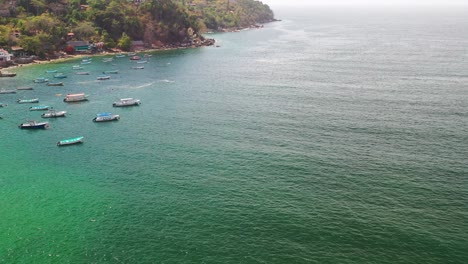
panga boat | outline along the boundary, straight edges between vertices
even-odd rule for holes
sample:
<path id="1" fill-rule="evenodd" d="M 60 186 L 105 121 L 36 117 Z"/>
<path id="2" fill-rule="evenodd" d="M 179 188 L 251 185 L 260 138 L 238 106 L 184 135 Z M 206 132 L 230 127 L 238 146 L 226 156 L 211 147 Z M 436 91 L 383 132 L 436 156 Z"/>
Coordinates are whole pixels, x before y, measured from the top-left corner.
<path id="1" fill-rule="evenodd" d="M 41 116 L 41 117 L 46 118 L 61 117 L 65 117 L 66 111 L 60 111 L 50 110 L 46 113 L 43 113 Z"/>
<path id="2" fill-rule="evenodd" d="M 141 58 L 141 57 L 134 55 L 136 56 L 133 56 L 129 59 L 132 60 L 140 60 Z"/>
<path id="3" fill-rule="evenodd" d="M 33 106 L 28 109 L 31 111 L 42 111 L 49 110 L 50 107 L 45 105 L 42 105 L 38 106 Z"/>
<path id="4" fill-rule="evenodd" d="M 138 61 L 135 63 L 140 64 L 148 63 L 148 61 L 146 60 L 142 60 L 144 61 Z"/>
<path id="5" fill-rule="evenodd" d="M 33 87 L 20 87 L 18 88 L 16 89 L 18 90 L 33 90 Z"/>
<path id="6" fill-rule="evenodd" d="M 21 104 L 22 103 L 38 103 L 39 101 L 39 99 L 37 98 L 33 98 L 35 99 L 18 99 L 17 102 Z"/>
<path id="7" fill-rule="evenodd" d="M 82 136 L 74 138 L 73 138 L 61 140 L 57 142 L 57 146 L 64 146 L 68 145 L 79 144 L 84 142 L 84 137 Z"/>
<path id="8" fill-rule="evenodd" d="M 131 69 L 144 69 L 144 66 L 132 66 Z"/>
<path id="9" fill-rule="evenodd" d="M 46 73 L 57 73 L 57 70 L 47 70 Z"/>
<path id="10" fill-rule="evenodd" d="M 84 68 L 78 65 L 75 65 L 71 67 L 73 68 L 71 69 L 76 70 L 80 70 Z"/>
<path id="11" fill-rule="evenodd" d="M 39 77 L 35 79 L 34 82 L 37 83 L 43 83 L 48 82 L 48 79 L 47 79 L 43 77 Z"/>
<path id="12" fill-rule="evenodd" d="M 91 73 L 87 72 L 77 72 L 74 74 L 79 75 L 88 75 Z"/>
<path id="13" fill-rule="evenodd" d="M 58 78 L 63 79 L 61 78 L 66 78 L 68 77 L 64 74 L 62 73 L 58 73 L 54 75 L 54 78 Z"/>
<path id="14" fill-rule="evenodd" d="M 115 115 L 109 112 L 103 112 L 105 113 L 100 113 L 94 118 L 93 119 L 94 122 L 102 122 L 111 121 L 115 121 L 120 119 L 120 117 L 119 115 Z"/>
<path id="15" fill-rule="evenodd" d="M 106 70 L 108 71 L 103 71 L 103 74 L 116 74 L 120 72 L 117 70 Z"/>
<path id="16" fill-rule="evenodd" d="M 67 94 L 65 98 L 62 100 L 65 102 L 77 102 L 89 100 L 86 98 L 89 96 L 83 93 L 79 93 L 77 94 Z"/>
<path id="17" fill-rule="evenodd" d="M 16 93 L 16 90 L 0 90 L 0 94 L 12 94 Z"/>
<path id="18" fill-rule="evenodd" d="M 100 75 L 102 76 L 98 76 L 97 79 L 98 80 L 106 80 L 110 79 L 110 76 L 106 75 Z"/>
<path id="19" fill-rule="evenodd" d="M 19 128 L 24 129 L 45 129 L 50 127 L 48 122 L 44 122 L 28 121 L 28 122 L 20 124 L 19 127 Z"/>
<path id="20" fill-rule="evenodd" d="M 0 71 L 0 77 L 14 77 L 18 74 L 14 73 L 4 72 Z"/>
<path id="21" fill-rule="evenodd" d="M 113 103 L 113 106 L 116 107 L 134 106 L 142 104 L 140 103 L 142 102 L 138 99 L 128 98 L 123 98 L 118 101 Z"/>
<path id="22" fill-rule="evenodd" d="M 46 85 L 51 86 L 63 86 L 63 82 L 50 82 Z"/>

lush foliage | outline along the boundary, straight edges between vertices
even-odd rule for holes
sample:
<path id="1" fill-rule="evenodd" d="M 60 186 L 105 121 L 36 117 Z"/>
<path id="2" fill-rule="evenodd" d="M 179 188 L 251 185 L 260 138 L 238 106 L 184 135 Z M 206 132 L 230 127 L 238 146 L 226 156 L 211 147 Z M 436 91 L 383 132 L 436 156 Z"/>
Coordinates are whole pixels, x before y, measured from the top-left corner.
<path id="1" fill-rule="evenodd" d="M 0 0 L 0 47 L 10 47 L 18 44 L 27 51 L 41 55 L 65 48 L 68 32 L 73 32 L 75 40 L 85 40 L 95 42 L 103 41 L 108 48 L 117 47 L 128 49 L 132 40 L 142 40 L 146 43 L 152 44 L 183 43 L 198 37 L 200 33 L 208 29 L 217 30 L 217 29 L 243 27 L 273 20 L 273 14 L 268 6 L 254 0 L 135 0 L 131 1 L 123 0 L 17 0 L 13 6 L 6 0 Z"/>

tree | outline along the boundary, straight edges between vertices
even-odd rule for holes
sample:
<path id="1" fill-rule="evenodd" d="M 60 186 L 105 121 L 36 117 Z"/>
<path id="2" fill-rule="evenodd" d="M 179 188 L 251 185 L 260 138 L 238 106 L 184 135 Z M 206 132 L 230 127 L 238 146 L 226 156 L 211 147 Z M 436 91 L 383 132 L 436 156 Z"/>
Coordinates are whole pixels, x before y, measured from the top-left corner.
<path id="1" fill-rule="evenodd" d="M 125 51 L 129 51 L 131 47 L 131 40 L 129 36 L 125 33 L 123 33 L 121 38 L 119 39 L 118 43 L 118 47 Z"/>

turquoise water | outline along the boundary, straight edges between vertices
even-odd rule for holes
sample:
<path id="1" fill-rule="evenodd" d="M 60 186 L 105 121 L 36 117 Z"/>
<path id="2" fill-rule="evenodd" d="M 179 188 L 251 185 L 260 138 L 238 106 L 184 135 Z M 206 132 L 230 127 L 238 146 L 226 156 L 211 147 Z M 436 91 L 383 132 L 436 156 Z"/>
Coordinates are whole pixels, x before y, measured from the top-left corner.
<path id="1" fill-rule="evenodd" d="M 211 35 L 220 47 L 158 52 L 153 54 L 144 70 L 132 70 L 129 59 L 117 58 L 111 63 L 102 63 L 102 57 L 93 57 L 93 63 L 82 67 L 92 75 L 74 75 L 72 68 L 79 60 L 17 68 L 18 77 L 0 79 L 1 89 L 32 86 L 34 90 L 0 95 L 0 102 L 10 104 L 0 110 L 1 147 L 0 166 L 0 263 L 467 263 L 468 253 L 468 132 L 468 21 L 465 10 L 291 10 L 276 11 L 283 21 L 266 25 L 263 29 Z M 58 110 L 68 110 L 67 118 L 47 119 L 51 124 L 50 130 L 28 131 L 17 129 L 18 124 L 31 119 L 41 120 L 40 113 L 27 111 L 31 105 L 14 103 L 18 98 L 36 98 Z M 45 70 L 56 69 L 68 75 L 62 88 L 31 83 L 37 76 L 54 77 Z M 142 99 L 140 107 L 113 108 L 111 103 L 124 96 Z M 65 93 L 89 93 L 89 102 L 70 104 L 62 102 Z M 96 113 L 108 111 L 122 116 L 118 122 L 92 123 Z M 58 148 L 55 144 L 59 140 L 83 135 L 85 144 Z M 107 81 L 95 80 L 103 70 L 120 70 Z"/>

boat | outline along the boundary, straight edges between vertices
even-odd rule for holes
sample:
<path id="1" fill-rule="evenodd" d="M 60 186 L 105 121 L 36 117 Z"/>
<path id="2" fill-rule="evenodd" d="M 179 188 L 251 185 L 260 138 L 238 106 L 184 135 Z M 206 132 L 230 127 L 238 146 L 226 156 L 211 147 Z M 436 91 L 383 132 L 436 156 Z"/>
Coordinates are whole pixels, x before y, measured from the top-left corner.
<path id="1" fill-rule="evenodd" d="M 57 146 L 65 146 L 70 145 L 83 143 L 84 141 L 84 137 L 82 136 L 74 138 L 73 138 L 61 140 L 57 142 Z"/>
<path id="2" fill-rule="evenodd" d="M 29 121 L 25 122 L 27 123 L 23 123 L 19 125 L 19 128 L 24 129 L 45 129 L 50 127 L 49 123 L 47 122 L 43 122 Z"/>
<path id="3" fill-rule="evenodd" d="M 117 70 L 106 70 L 108 71 L 103 71 L 103 74 L 117 74 L 120 72 Z"/>
<path id="4" fill-rule="evenodd" d="M 0 103 L 0 107 L 4 107 L 8 106 L 8 104 Z"/>
<path id="5" fill-rule="evenodd" d="M 33 98 L 35 99 L 18 99 L 17 102 L 21 104 L 24 103 L 38 103 L 39 101 L 39 99 L 37 98 Z"/>
<path id="6" fill-rule="evenodd" d="M 131 53 L 126 54 L 131 57 L 131 56 L 135 56 L 138 55 L 134 52 L 129 52 Z"/>
<path id="7" fill-rule="evenodd" d="M 106 62 L 112 62 L 113 60 L 113 58 L 105 58 L 101 61 Z"/>
<path id="8" fill-rule="evenodd" d="M 142 58 L 139 56 L 135 56 L 137 55 L 133 56 L 129 59 L 132 60 L 139 60 Z"/>
<path id="9" fill-rule="evenodd" d="M 33 87 L 20 87 L 18 88 L 16 89 L 18 90 L 33 90 Z"/>
<path id="10" fill-rule="evenodd" d="M 65 117 L 66 111 L 56 111 L 52 109 L 47 112 L 48 113 L 43 113 L 41 116 L 41 117 L 46 118 L 64 117 Z"/>
<path id="11" fill-rule="evenodd" d="M 59 74 L 56 74 L 55 73 L 54 78 L 58 78 L 62 79 L 63 78 L 67 78 L 67 76 L 66 75 L 62 73 L 57 73 Z"/>
<path id="12" fill-rule="evenodd" d="M 139 99 L 127 98 L 122 98 L 124 99 L 120 99 L 118 102 L 114 102 L 113 105 L 115 107 L 121 107 L 132 106 L 136 106 L 141 104 L 141 101 Z"/>
<path id="13" fill-rule="evenodd" d="M 56 70 L 47 70 L 46 73 L 55 73 L 58 71 Z"/>
<path id="14" fill-rule="evenodd" d="M 135 63 L 140 64 L 148 63 L 148 61 L 146 60 L 142 60 L 144 61 L 138 61 Z"/>
<path id="15" fill-rule="evenodd" d="M 31 111 L 42 111 L 49 110 L 50 107 L 45 105 L 41 105 L 37 106 L 33 106 L 28 109 Z"/>
<path id="16" fill-rule="evenodd" d="M 78 65 L 75 65 L 71 67 L 73 68 L 71 69 L 76 70 L 80 70 L 84 68 Z"/>
<path id="17" fill-rule="evenodd" d="M 0 90 L 0 94 L 12 94 L 16 93 L 16 90 Z"/>
<path id="18" fill-rule="evenodd" d="M 77 72 L 74 74 L 79 75 L 88 75 L 91 73 L 87 72 Z"/>
<path id="19" fill-rule="evenodd" d="M 84 65 L 89 64 L 92 62 L 90 61 L 83 61 L 79 64 Z"/>
<path id="20" fill-rule="evenodd" d="M 63 82 L 50 82 L 46 85 L 51 86 L 63 86 Z"/>
<path id="21" fill-rule="evenodd" d="M 120 117 L 119 115 L 115 115 L 109 112 L 102 112 L 104 113 L 100 113 L 94 118 L 93 119 L 94 122 L 101 122 L 112 121 L 116 121 L 120 119 Z"/>
<path id="22" fill-rule="evenodd" d="M 42 83 L 49 82 L 47 81 L 49 80 L 44 77 L 39 77 L 33 80 L 35 81 L 33 82 L 38 83 Z"/>
<path id="23" fill-rule="evenodd" d="M 122 58 L 127 56 L 124 54 L 118 54 L 114 56 L 117 58 Z"/>
<path id="24" fill-rule="evenodd" d="M 79 93 L 77 94 L 67 94 L 65 98 L 62 100 L 65 102 L 77 102 L 89 100 L 86 98 L 89 96 L 83 93 Z"/>
<path id="25" fill-rule="evenodd" d="M 144 66 L 132 66 L 131 69 L 144 69 Z"/>
<path id="26" fill-rule="evenodd" d="M 98 76 L 97 79 L 98 80 L 106 80 L 110 79 L 110 76 L 106 75 L 100 75 L 102 76 Z"/>
<path id="27" fill-rule="evenodd" d="M 14 77 L 18 74 L 15 73 L 5 72 L 0 71 L 0 77 Z"/>

